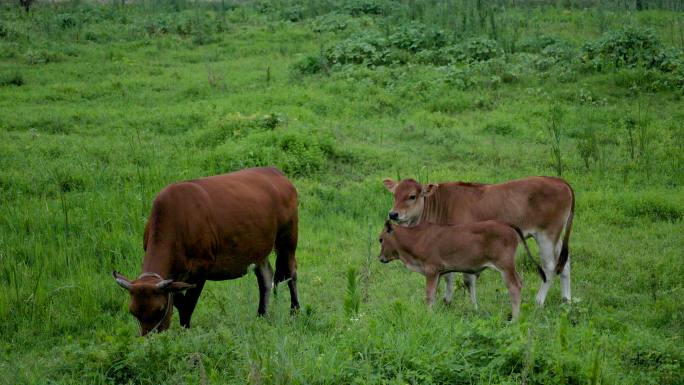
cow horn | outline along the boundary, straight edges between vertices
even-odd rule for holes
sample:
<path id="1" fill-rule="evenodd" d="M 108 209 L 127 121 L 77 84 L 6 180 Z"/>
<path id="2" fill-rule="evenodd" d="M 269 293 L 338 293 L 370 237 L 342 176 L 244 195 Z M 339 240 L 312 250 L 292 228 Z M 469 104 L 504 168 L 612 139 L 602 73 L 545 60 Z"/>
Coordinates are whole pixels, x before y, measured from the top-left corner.
<path id="1" fill-rule="evenodd" d="M 114 270 L 113 275 L 117 283 L 123 288 L 130 291 L 132 289 L 132 285 L 130 281 L 129 281 L 124 277 L 120 274 Z"/>
<path id="2" fill-rule="evenodd" d="M 167 288 L 173 281 L 172 279 L 165 279 L 167 280 L 163 280 L 157 283 L 156 288 L 160 290 L 163 289 Z"/>

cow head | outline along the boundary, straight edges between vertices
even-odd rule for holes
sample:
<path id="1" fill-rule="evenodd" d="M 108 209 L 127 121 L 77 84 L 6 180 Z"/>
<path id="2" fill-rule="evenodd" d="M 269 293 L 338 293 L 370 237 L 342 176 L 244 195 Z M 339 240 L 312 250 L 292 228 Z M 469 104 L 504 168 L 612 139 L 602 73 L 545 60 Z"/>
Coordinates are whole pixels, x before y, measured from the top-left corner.
<path id="1" fill-rule="evenodd" d="M 423 212 L 426 198 L 434 193 L 437 189 L 438 185 L 434 184 L 429 184 L 424 186 L 412 179 L 407 179 L 397 182 L 390 179 L 386 179 L 382 182 L 388 190 L 393 193 L 394 199 L 394 204 L 388 215 L 390 220 L 400 224 L 411 225 L 417 224 Z"/>
<path id="2" fill-rule="evenodd" d="M 382 263 L 387 263 L 391 261 L 400 258 L 397 250 L 396 243 L 395 232 L 393 226 L 389 220 L 387 220 L 379 237 L 379 240 L 381 247 L 379 259 Z"/>
<path id="3" fill-rule="evenodd" d="M 175 282 L 170 279 L 164 279 L 156 273 L 144 273 L 136 279 L 132 281 L 115 271 L 114 270 L 113 275 L 117 283 L 129 292 L 131 299 L 129 306 L 129 311 L 139 322 L 141 335 L 143 336 L 153 331 L 162 331 L 169 328 L 173 311 L 173 293 L 189 289 L 195 287 L 195 285 L 179 282 Z"/>

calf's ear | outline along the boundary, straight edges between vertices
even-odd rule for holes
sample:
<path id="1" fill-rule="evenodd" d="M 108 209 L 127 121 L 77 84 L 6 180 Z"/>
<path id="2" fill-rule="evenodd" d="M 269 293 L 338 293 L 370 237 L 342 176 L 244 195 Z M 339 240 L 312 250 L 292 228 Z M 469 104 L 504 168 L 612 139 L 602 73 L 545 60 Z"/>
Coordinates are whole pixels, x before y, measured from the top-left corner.
<path id="1" fill-rule="evenodd" d="M 386 179 L 382 181 L 384 185 L 390 192 L 394 193 L 395 189 L 398 183 L 390 179 Z"/>
<path id="2" fill-rule="evenodd" d="M 437 184 L 429 184 L 425 186 L 424 186 L 422 190 L 421 195 L 425 196 L 429 196 L 433 194 L 437 189 L 439 185 Z"/>

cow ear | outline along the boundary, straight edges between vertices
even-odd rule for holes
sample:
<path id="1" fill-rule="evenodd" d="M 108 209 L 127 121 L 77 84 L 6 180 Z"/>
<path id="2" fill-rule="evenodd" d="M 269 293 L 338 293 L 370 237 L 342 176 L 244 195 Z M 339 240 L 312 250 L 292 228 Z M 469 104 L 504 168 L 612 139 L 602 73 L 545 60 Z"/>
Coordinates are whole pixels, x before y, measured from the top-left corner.
<path id="1" fill-rule="evenodd" d="M 429 196 L 433 194 L 437 189 L 439 185 L 437 184 L 429 184 L 423 187 L 421 195 L 425 196 Z"/>
<path id="2" fill-rule="evenodd" d="M 126 277 L 115 271 L 113 271 L 112 274 L 114 278 L 118 285 L 125 289 L 129 291 L 132 289 L 132 284 Z"/>
<path id="3" fill-rule="evenodd" d="M 382 181 L 384 185 L 390 192 L 394 193 L 395 189 L 398 183 L 390 179 L 386 179 Z"/>
<path id="4" fill-rule="evenodd" d="M 171 283 L 167 285 L 162 288 L 164 291 L 171 292 L 179 292 L 190 289 L 194 288 L 197 286 L 194 284 L 190 284 L 182 282 L 171 282 Z"/>

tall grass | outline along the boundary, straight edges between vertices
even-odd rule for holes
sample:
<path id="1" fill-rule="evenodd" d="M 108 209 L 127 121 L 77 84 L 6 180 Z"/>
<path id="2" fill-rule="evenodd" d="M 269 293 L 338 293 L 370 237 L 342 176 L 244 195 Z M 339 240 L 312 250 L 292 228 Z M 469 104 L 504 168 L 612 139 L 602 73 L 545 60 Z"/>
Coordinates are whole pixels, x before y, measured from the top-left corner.
<path id="1" fill-rule="evenodd" d="M 670 65 L 611 65 L 622 25 L 651 26 L 665 58 L 677 39 L 677 13 L 660 9 L 632 12 L 628 3 L 606 2 L 601 12 L 580 2 L 486 1 L 225 1 L 217 2 L 165 1 L 37 4 L 28 15 L 15 5 L 0 5 L 0 109 L 0 285 L 0 378 L 9 383 L 511 383 L 682 383 L 681 313 L 682 183 L 681 88 Z M 497 182 L 552 172 L 562 174 L 577 192 L 577 213 L 572 239 L 574 302 L 563 306 L 555 284 L 543 309 L 534 308 L 535 276 L 521 266 L 524 281 L 522 318 L 517 324 L 505 322 L 508 304 L 495 272 L 484 271 L 478 282 L 480 309 L 476 313 L 459 290 L 452 305 L 427 312 L 423 300 L 424 280 L 397 263 L 378 264 L 376 236 L 393 201 L 380 181 L 385 177 L 414 178 L 424 183 L 448 181 Z M 260 164 L 276 164 L 286 171 L 299 190 L 301 220 L 297 255 L 301 313 L 290 317 L 286 295 L 274 299 L 267 319 L 255 318 L 258 292 L 253 273 L 237 280 L 207 283 L 195 313 L 191 330 L 181 330 L 176 319 L 168 332 L 138 339 L 136 322 L 127 312 L 128 296 L 109 278 L 113 268 L 133 277 L 141 271 L 143 231 L 154 195 L 169 183 Z M 351 55 L 377 55 L 375 64 L 329 62 L 329 50 L 341 48 Z M 585 62 L 586 43 L 597 56 Z"/>

